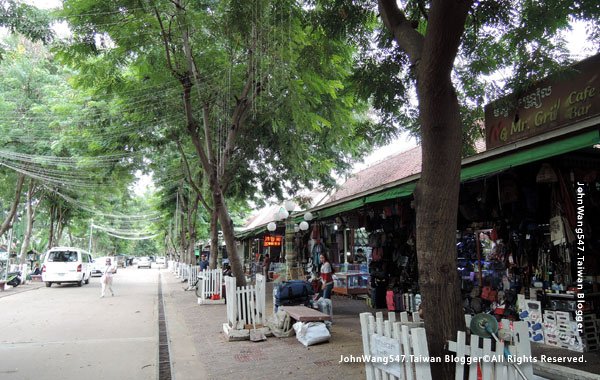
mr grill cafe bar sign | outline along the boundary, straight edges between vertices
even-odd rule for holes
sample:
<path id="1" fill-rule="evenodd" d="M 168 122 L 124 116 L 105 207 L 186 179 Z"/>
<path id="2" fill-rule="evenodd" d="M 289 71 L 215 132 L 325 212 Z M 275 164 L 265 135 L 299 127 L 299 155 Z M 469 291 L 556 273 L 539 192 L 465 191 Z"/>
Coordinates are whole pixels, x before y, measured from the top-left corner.
<path id="1" fill-rule="evenodd" d="M 566 69 L 558 75 L 544 79 L 519 96 L 513 94 L 486 105 L 485 111 L 486 145 L 488 150 L 552 130 L 590 118 L 600 114 L 600 53 Z"/>

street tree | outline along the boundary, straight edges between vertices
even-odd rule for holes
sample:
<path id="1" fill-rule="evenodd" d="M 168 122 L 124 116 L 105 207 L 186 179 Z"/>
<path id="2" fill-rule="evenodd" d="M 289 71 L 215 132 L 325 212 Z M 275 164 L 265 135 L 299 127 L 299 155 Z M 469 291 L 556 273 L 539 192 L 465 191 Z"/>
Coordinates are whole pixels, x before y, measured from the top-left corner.
<path id="1" fill-rule="evenodd" d="M 316 1 L 322 11 L 319 20 L 333 33 L 342 33 L 354 41 L 376 36 L 369 44 L 365 44 L 359 57 L 356 75 L 363 96 L 368 97 L 383 120 L 410 130 L 418 137 L 422 147 L 422 166 L 421 177 L 414 193 L 417 216 L 416 229 L 420 292 L 423 296 L 423 304 L 430 354 L 443 358 L 446 342 L 455 338 L 456 331 L 464 327 L 459 283 L 456 268 L 455 234 L 457 222 L 461 159 L 475 139 L 481 136 L 479 129 L 483 104 L 507 92 L 522 93 L 529 84 L 572 62 L 565 45 L 564 33 L 575 19 L 590 21 L 589 34 L 598 47 L 598 18 L 600 10 L 594 2 L 557 0 L 541 2 L 523 1 L 485 1 L 423 0 L 334 1 Z M 434 379 L 453 378 L 452 363 L 432 363 Z"/>

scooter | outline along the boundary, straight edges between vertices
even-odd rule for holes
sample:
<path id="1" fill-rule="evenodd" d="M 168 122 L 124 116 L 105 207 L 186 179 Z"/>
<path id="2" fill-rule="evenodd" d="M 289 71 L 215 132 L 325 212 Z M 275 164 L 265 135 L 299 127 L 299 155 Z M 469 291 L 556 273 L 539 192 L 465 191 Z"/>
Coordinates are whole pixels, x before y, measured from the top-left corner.
<path id="1" fill-rule="evenodd" d="M 12 287 L 16 287 L 22 283 L 21 272 L 19 271 L 15 271 L 17 272 L 11 272 L 7 273 L 7 275 L 6 284 L 12 286 Z"/>

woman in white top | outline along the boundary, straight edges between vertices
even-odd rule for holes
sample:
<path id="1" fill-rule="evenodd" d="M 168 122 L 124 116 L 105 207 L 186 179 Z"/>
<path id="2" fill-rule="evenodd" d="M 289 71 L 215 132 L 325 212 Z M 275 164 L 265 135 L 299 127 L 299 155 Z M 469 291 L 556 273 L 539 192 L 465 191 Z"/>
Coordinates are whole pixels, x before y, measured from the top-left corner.
<path id="1" fill-rule="evenodd" d="M 101 298 L 105 296 L 106 289 L 110 290 L 111 295 L 114 296 L 114 293 L 112 289 L 113 273 L 115 273 L 116 269 L 112 263 L 110 258 L 107 258 L 105 264 L 105 265 L 101 279 L 102 290 L 101 291 Z"/>

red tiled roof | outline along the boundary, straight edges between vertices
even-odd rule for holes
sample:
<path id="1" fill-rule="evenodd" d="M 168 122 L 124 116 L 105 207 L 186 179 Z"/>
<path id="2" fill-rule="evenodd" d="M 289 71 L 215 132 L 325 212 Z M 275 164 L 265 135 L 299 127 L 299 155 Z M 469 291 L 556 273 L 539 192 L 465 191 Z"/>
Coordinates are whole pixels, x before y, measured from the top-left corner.
<path id="1" fill-rule="evenodd" d="M 363 170 L 352 175 L 331 197 L 328 202 L 339 200 L 402 179 L 421 172 L 421 147 L 418 146 L 414 148 L 396 155 L 390 156 L 371 166 Z"/>
<path id="2" fill-rule="evenodd" d="M 327 201 L 328 203 L 356 195 L 402 179 L 420 173 L 422 161 L 421 148 L 422 147 L 418 146 L 409 150 L 390 156 L 371 166 L 350 176 L 347 180 Z M 485 152 L 485 140 L 479 139 L 475 141 L 475 149 L 477 153 Z"/>
<path id="3" fill-rule="evenodd" d="M 277 205 L 270 205 L 258 210 L 253 214 L 250 217 L 244 224 L 243 229 L 255 228 L 259 226 L 264 225 L 274 220 L 275 213 L 279 211 L 282 206 L 281 204 Z M 301 194 L 305 200 L 308 200 L 310 204 L 308 205 L 307 209 L 317 206 L 327 201 L 327 193 L 319 190 L 314 190 Z M 295 212 L 301 211 L 300 206 L 297 206 Z"/>

